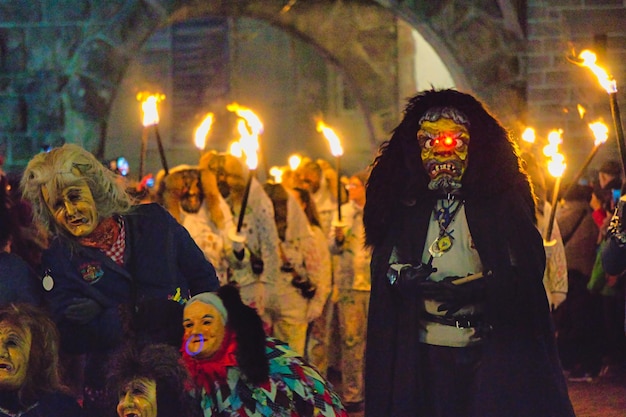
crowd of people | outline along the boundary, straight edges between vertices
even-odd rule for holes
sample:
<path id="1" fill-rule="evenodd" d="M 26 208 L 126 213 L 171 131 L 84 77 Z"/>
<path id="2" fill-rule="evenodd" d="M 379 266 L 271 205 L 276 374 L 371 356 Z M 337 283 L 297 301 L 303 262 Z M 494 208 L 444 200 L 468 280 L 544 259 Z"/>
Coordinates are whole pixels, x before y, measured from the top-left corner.
<path id="1" fill-rule="evenodd" d="M 364 410 L 367 417 L 574 416 L 565 381 L 589 380 L 624 370 L 624 280 L 626 236 L 623 225 L 622 166 L 612 160 L 602 164 L 593 185 L 572 184 L 553 208 L 549 202 L 549 187 L 533 154 L 519 152 L 511 136 L 477 99 L 457 90 L 430 90 L 410 98 L 402 120 L 368 168 L 340 176 L 327 161 L 305 158 L 297 168 L 283 172 L 283 181 L 262 181 L 235 156 L 206 150 L 195 164 L 177 166 L 157 174 L 154 187 L 132 183 L 79 145 L 69 144 L 35 155 L 18 178 L 0 175 L 0 416 L 230 416 L 343 416 Z M 341 382 L 337 391 L 329 381 L 331 373 Z M 556 213 L 554 227 L 547 225 L 553 209 Z"/>
<path id="2" fill-rule="evenodd" d="M 33 306 L 49 318 L 49 332 L 56 334 L 57 378 L 55 388 L 81 405 L 77 410 L 87 416 L 110 416 L 114 399 L 120 416 L 142 403 L 141 416 L 160 410 L 161 415 L 179 415 L 166 403 L 190 397 L 183 410 L 206 415 L 259 415 L 340 416 L 363 405 L 363 366 L 366 308 L 360 308 L 357 328 L 342 316 L 341 326 L 334 330 L 333 265 L 330 248 L 356 236 L 362 241 L 349 244 L 350 257 L 365 251 L 361 222 L 353 223 L 356 214 L 348 214 L 350 223 L 323 224 L 315 202 L 327 199 L 332 205 L 320 214 L 331 220 L 337 205 L 337 189 L 329 181 L 331 167 L 322 161 L 305 160 L 300 169 L 292 173 L 291 185 L 268 181 L 264 184 L 249 174 L 244 164 L 232 155 L 206 152 L 196 165 L 179 166 L 159 175 L 154 190 L 139 189 L 79 145 L 67 144 L 32 157 L 17 184 L 2 186 L 2 251 L 0 258 L 2 305 L 21 309 L 23 305 Z M 15 227 L 15 215 L 30 215 L 28 226 L 47 238 L 36 257 L 23 258 L 13 248 L 34 238 Z M 344 365 L 347 391 L 342 399 L 325 377 L 331 353 L 337 354 L 336 367 Z M 22 404 L 18 395 L 5 403 L 0 394 L 0 409 L 9 413 L 30 411 L 31 397 Z M 217 325 L 215 311 L 188 317 L 200 305 L 219 306 L 221 329 L 216 336 L 208 327 Z M 165 354 L 157 353 L 153 346 L 168 346 L 178 352 L 182 375 Z M 327 349 L 333 331 L 342 341 L 332 353 Z M 356 204 L 343 189 L 344 211 Z M 359 204 L 362 210 L 366 178 L 361 176 Z M 171 391 L 183 387 L 188 393 L 178 398 Z M 175 385 L 185 372 L 195 377 Z M 231 289 L 223 303 L 219 300 L 225 288 Z M 370 279 L 359 272 L 360 281 Z"/>

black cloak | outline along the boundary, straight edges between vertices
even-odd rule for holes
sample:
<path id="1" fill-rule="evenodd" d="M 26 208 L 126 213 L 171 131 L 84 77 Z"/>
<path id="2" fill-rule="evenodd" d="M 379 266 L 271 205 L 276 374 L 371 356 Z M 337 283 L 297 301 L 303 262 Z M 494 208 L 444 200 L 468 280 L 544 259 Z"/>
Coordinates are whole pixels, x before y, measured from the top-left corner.
<path id="1" fill-rule="evenodd" d="M 468 116 L 470 138 L 467 168 L 462 179 L 462 191 L 469 228 L 485 270 L 494 274 L 486 278 L 485 319 L 493 328 L 484 341 L 484 354 L 477 377 L 475 400 L 475 417 L 549 417 L 574 416 L 556 350 L 553 327 L 542 281 L 545 267 L 545 253 L 541 236 L 535 226 L 534 195 L 527 175 L 522 169 L 516 147 L 505 130 L 473 96 L 453 90 L 428 90 L 410 99 L 403 119 L 388 141 L 383 144 L 368 181 L 364 220 L 367 243 L 374 249 L 371 267 L 372 285 L 367 335 L 365 398 L 365 417 L 424 417 L 424 388 L 420 379 L 418 328 L 419 305 L 414 294 L 391 287 L 386 277 L 391 251 L 395 247 L 402 263 L 420 264 L 431 212 L 437 198 L 427 187 L 429 179 L 422 165 L 417 134 L 419 120 L 426 111 L 434 107 L 453 107 Z"/>

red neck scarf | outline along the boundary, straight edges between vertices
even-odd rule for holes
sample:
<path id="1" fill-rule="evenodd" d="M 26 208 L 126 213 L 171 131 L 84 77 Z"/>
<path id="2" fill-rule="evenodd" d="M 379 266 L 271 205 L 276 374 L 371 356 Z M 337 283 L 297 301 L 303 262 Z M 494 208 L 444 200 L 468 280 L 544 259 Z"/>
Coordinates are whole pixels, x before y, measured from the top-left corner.
<path id="1" fill-rule="evenodd" d="M 228 367 L 237 366 L 236 352 L 237 350 L 237 344 L 234 332 L 227 327 L 225 333 L 224 339 L 219 349 L 210 358 L 204 359 L 200 359 L 190 355 L 184 347 L 181 349 L 183 361 L 192 378 L 196 383 L 204 388 L 207 393 L 213 393 L 214 381 L 225 382 L 226 380 Z M 183 346 L 187 345 L 184 342 Z"/>
<path id="2" fill-rule="evenodd" d="M 91 247 L 103 250 L 109 250 L 117 240 L 120 232 L 120 226 L 114 217 L 108 217 L 100 222 L 93 232 L 87 236 L 78 239 L 79 243 L 84 246 Z"/>

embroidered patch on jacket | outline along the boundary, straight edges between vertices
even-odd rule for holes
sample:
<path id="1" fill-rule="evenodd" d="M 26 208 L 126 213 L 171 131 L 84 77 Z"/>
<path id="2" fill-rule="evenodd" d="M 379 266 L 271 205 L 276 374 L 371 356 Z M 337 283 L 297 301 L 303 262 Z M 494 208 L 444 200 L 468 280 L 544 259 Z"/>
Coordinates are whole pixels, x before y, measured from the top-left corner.
<path id="1" fill-rule="evenodd" d="M 80 272 L 82 276 L 85 281 L 91 284 L 96 282 L 105 274 L 101 266 L 100 262 L 90 262 L 92 263 L 87 263 L 80 266 Z"/>
<path id="2" fill-rule="evenodd" d="M 168 300 L 171 300 L 183 305 L 187 302 L 190 297 L 188 293 L 186 297 L 184 297 L 181 293 L 181 288 L 177 286 L 175 294 L 171 295 L 168 295 Z"/>

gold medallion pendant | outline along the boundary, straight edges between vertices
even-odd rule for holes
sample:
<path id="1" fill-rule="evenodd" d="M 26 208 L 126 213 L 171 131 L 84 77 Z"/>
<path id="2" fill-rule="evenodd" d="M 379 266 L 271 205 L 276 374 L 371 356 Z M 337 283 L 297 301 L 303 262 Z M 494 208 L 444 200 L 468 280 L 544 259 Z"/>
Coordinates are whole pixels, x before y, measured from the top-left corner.
<path id="1" fill-rule="evenodd" d="M 429 251 L 430 255 L 435 258 L 440 257 L 446 252 L 449 251 L 452 246 L 452 238 L 448 235 L 439 236 L 430 246 Z"/>
<path id="2" fill-rule="evenodd" d="M 445 235 L 440 237 L 435 241 L 436 244 L 438 249 L 442 252 L 447 252 L 452 246 L 452 240 L 449 235 Z"/>

